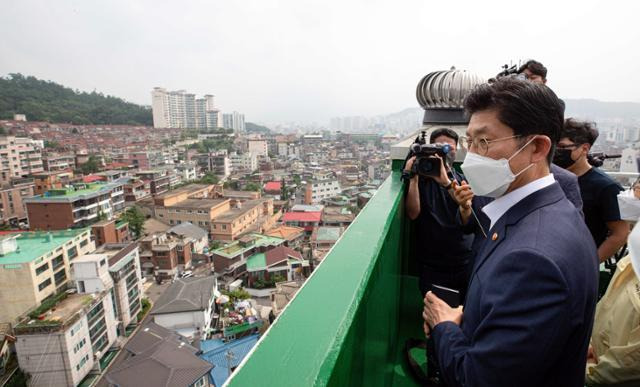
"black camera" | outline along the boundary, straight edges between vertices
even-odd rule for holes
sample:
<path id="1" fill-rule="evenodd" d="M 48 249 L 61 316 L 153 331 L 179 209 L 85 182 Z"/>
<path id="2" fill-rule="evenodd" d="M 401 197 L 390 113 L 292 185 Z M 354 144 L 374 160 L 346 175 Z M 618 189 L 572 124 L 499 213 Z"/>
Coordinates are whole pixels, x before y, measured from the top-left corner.
<path id="1" fill-rule="evenodd" d="M 453 154 L 451 145 L 438 143 L 434 144 L 427 143 L 426 138 L 426 131 L 422 131 L 416 138 L 414 142 L 411 146 L 405 162 L 411 157 L 416 156 L 410 173 L 403 172 L 402 179 L 408 180 L 412 175 L 417 174 L 423 176 L 430 176 L 435 177 L 440 175 L 441 164 L 443 160 L 451 164 L 453 161 Z M 441 159 L 434 156 L 438 155 Z"/>
<path id="2" fill-rule="evenodd" d="M 437 144 L 413 144 L 411 147 L 411 152 L 416 155 L 416 159 L 413 165 L 412 172 L 422 176 L 439 176 L 440 174 L 442 160 L 449 161 L 453 155 L 451 147 L 449 144 Z M 435 157 L 437 154 L 440 158 Z"/>
<path id="3" fill-rule="evenodd" d="M 526 74 L 519 72 L 519 65 L 515 65 L 509 66 L 506 64 L 502 66 L 502 70 L 493 78 L 489 79 L 489 83 L 493 83 L 498 79 L 505 77 L 513 78 L 521 80 L 527 80 Z"/>

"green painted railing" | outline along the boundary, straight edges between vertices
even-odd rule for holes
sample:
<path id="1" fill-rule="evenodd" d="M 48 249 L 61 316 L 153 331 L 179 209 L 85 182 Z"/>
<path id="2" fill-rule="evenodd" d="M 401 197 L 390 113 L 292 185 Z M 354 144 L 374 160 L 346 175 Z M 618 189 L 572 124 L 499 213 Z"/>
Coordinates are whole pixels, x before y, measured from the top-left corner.
<path id="1" fill-rule="evenodd" d="M 407 337 L 420 335 L 420 297 L 415 278 L 407 276 L 409 251 L 408 226 L 403 213 L 403 185 L 400 179 L 399 162 L 394 161 L 394 170 L 320 265 L 228 382 L 228 386 L 326 386 L 365 385 L 370 386 L 413 385 L 401 360 L 401 347 Z"/>

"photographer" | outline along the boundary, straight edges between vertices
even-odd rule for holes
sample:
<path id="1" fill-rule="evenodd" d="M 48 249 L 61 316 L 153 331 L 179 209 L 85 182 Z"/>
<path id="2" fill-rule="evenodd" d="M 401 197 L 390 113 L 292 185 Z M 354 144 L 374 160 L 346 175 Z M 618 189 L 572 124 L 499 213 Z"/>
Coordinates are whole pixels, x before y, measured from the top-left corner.
<path id="1" fill-rule="evenodd" d="M 448 144 L 451 150 L 446 159 L 436 155 L 430 157 L 439 159 L 439 175 L 437 168 L 434 175 L 421 176 L 418 171 L 415 155 L 409 158 L 405 166 L 405 174 L 411 176 L 406 197 L 406 211 L 409 218 L 415 222 L 415 250 L 420 266 L 419 286 L 423 297 L 435 284 L 460 291 L 460 300 L 464 300 L 468 284 L 469 266 L 472 255 L 471 246 L 474 235 L 464 234 L 456 222 L 457 204 L 450 195 L 455 180 L 461 181 L 465 178 L 451 167 L 458 143 L 458 136 L 455 131 L 447 128 L 433 130 L 429 138 L 429 144 Z M 439 373 L 432 341 L 427 341 L 427 361 L 428 377 L 432 383 L 437 384 L 439 379 Z M 423 158 L 419 163 L 429 162 Z"/>
<path id="2" fill-rule="evenodd" d="M 412 175 L 406 198 L 406 210 L 408 217 L 416 222 L 416 251 L 418 252 L 421 265 L 420 286 L 423 295 L 431 289 L 431 285 L 435 284 L 459 290 L 463 300 L 467 284 L 467 267 L 471 253 L 471 247 L 472 238 L 464 235 L 455 222 L 455 218 L 458 205 L 449 193 L 454 180 L 461 181 L 465 178 L 453 169 L 450 163 L 435 155 L 434 157 L 440 159 L 440 174 L 435 176 L 421 176 L 413 170 L 416 156 L 410 157 L 405 166 L 405 171 Z M 446 159 L 453 160 L 458 141 L 458 136 L 453 130 L 446 128 L 433 130 L 428 141 L 432 144 L 450 144 L 452 155 Z"/>
<path id="3" fill-rule="evenodd" d="M 596 128 L 590 123 L 569 118 L 565 122 L 556 151 L 554 158 L 554 163 L 577 175 L 583 202 L 583 209 L 585 222 L 598 248 L 598 255 L 601 262 L 613 256 L 625 243 L 630 231 L 629 224 L 621 219 L 617 198 L 622 189 L 620 185 L 606 174 L 591 165 L 588 158 L 589 152 L 599 134 Z"/>

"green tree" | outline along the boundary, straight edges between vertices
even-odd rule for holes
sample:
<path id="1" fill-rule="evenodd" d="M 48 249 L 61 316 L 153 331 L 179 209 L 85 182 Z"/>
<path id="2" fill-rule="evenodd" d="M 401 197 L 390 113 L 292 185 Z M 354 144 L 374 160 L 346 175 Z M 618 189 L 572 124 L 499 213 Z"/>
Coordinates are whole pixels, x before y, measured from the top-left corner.
<path id="1" fill-rule="evenodd" d="M 146 219 L 144 215 L 139 208 L 134 206 L 129 208 L 121 215 L 120 220 L 128 222 L 129 228 L 133 234 L 134 239 L 138 239 L 142 235 L 144 231 L 144 223 Z"/>
<path id="2" fill-rule="evenodd" d="M 247 191 L 253 191 L 260 192 L 261 190 L 261 186 L 255 183 L 251 182 L 249 183 L 247 183 L 244 188 Z"/>
<path id="3" fill-rule="evenodd" d="M 61 146 L 58 142 L 54 140 L 50 141 L 49 140 L 45 140 L 44 142 L 44 146 L 45 148 L 49 148 L 56 149 L 61 147 Z"/>
<path id="4" fill-rule="evenodd" d="M 195 183 L 202 184 L 218 184 L 219 180 L 217 176 L 210 172 L 208 172 L 203 177 L 198 180 L 195 181 Z"/>
<path id="5" fill-rule="evenodd" d="M 0 119 L 12 119 L 14 114 L 26 114 L 29 119 L 35 121 L 62 122 L 71 122 L 75 124 L 111 124 L 152 125 L 152 113 L 150 108 L 127 102 L 117 97 L 103 95 L 94 91 L 90 93 L 71 89 L 50 81 L 41 80 L 31 76 L 25 76 L 21 74 L 10 74 L 6 77 L 0 77 Z"/>
<path id="6" fill-rule="evenodd" d="M 81 165 L 80 169 L 83 174 L 89 174 L 97 172 L 100 170 L 100 164 L 97 157 L 95 156 L 90 156 L 87 162 Z"/>

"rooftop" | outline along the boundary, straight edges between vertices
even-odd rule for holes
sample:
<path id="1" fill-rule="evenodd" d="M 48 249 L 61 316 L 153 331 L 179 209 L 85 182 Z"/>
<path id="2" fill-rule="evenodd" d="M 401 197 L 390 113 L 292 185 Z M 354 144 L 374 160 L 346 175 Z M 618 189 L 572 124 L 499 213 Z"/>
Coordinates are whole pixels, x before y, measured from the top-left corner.
<path id="1" fill-rule="evenodd" d="M 276 237 L 288 240 L 291 240 L 303 234 L 305 229 L 299 227 L 282 225 L 271 229 L 264 233 L 264 235 L 269 236 Z"/>
<path id="2" fill-rule="evenodd" d="M 74 230 L 43 232 L 27 232 L 13 233 L 14 236 L 18 235 L 16 239 L 18 249 L 0 256 L 0 265 L 28 263 L 51 251 L 55 250 L 74 238 L 79 235 L 87 231 L 87 229 L 74 229 Z M 2 237 L 5 237 L 12 234 L 6 234 Z"/>
<path id="3" fill-rule="evenodd" d="M 253 200 L 249 200 L 242 204 L 240 208 L 233 208 L 225 212 L 219 216 L 214 219 L 214 222 L 230 222 L 234 220 L 240 216 L 250 211 L 256 207 L 261 205 L 267 199 L 257 199 Z"/>
<path id="4" fill-rule="evenodd" d="M 199 356 L 214 366 L 209 373 L 211 379 L 215 386 L 222 386 L 229 376 L 229 367 L 233 368 L 237 367 L 244 358 L 256 344 L 260 335 L 251 335 L 230 342 L 222 345 L 214 340 L 207 340 L 215 342 L 211 345 L 203 343 L 205 347 L 214 347 L 207 351 L 203 350 L 203 354 Z M 233 355 L 229 360 L 227 356 L 229 352 Z"/>
<path id="5" fill-rule="evenodd" d="M 282 221 L 285 222 L 297 221 L 298 222 L 320 222 L 322 214 L 322 212 L 288 212 L 283 215 Z"/>
<path id="6" fill-rule="evenodd" d="M 155 303 L 155 304 L 150 314 L 159 314 L 206 310 L 213 295 L 216 279 L 211 275 L 206 277 L 194 277 L 175 280 Z"/>
<path id="7" fill-rule="evenodd" d="M 121 181 L 116 180 L 116 181 L 109 183 L 105 183 L 99 182 L 78 184 L 78 185 L 66 188 L 49 190 L 42 195 L 40 195 L 25 199 L 26 202 L 49 202 L 53 201 L 60 202 L 69 202 L 81 199 L 86 199 L 106 193 L 110 191 L 114 188 L 123 184 Z"/>
<path id="8" fill-rule="evenodd" d="M 151 322 L 139 333 L 146 336 L 136 342 L 139 347 L 136 352 L 131 351 L 129 344 L 124 348 L 137 355 L 129 358 L 108 372 L 107 377 L 109 383 L 124 387 L 141 385 L 175 387 L 192 385 L 211 370 L 212 365 L 196 356 L 197 349 L 180 340 L 176 340 L 171 333 L 160 331 L 158 326 L 153 327 L 153 331 L 149 329 Z"/>
<path id="9" fill-rule="evenodd" d="M 187 199 L 167 207 L 174 208 L 199 209 L 209 209 L 220 205 L 227 201 L 227 199 Z"/>
<path id="10" fill-rule="evenodd" d="M 201 184 L 193 183 L 170 191 L 157 196 L 156 195 L 156 199 L 162 199 L 175 196 L 180 194 L 187 193 L 193 193 L 207 188 L 211 186 L 207 184 Z"/>
<path id="11" fill-rule="evenodd" d="M 240 244 L 242 242 L 237 241 L 218 249 L 211 251 L 211 253 L 228 258 L 232 258 L 255 247 L 266 246 L 276 246 L 283 243 L 285 239 L 253 233 L 255 234 L 250 234 L 242 238 L 244 240 L 251 238 L 249 242 Z"/>
<path id="12" fill-rule="evenodd" d="M 315 231 L 312 239 L 316 241 L 330 241 L 334 242 L 338 240 L 342 232 L 342 227 L 318 227 Z"/>

